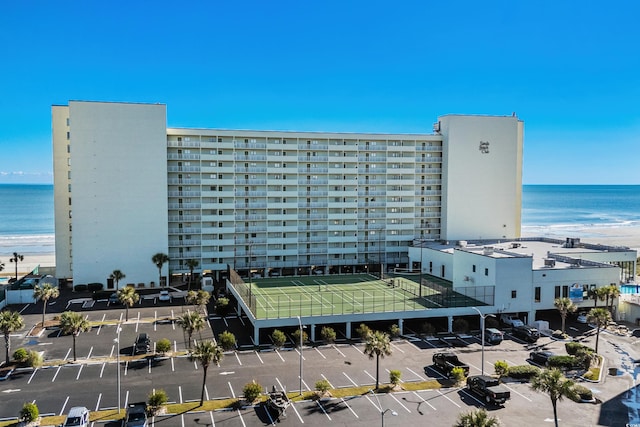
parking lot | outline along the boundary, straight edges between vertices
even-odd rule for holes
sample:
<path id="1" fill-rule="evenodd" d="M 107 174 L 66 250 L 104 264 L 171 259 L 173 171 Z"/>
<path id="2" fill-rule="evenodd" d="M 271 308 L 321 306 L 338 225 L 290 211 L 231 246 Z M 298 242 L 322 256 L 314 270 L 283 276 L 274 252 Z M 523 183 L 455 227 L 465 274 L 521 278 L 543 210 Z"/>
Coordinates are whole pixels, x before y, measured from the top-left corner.
<path id="1" fill-rule="evenodd" d="M 89 320 L 99 323 L 92 330 L 77 337 L 77 362 L 15 373 L 9 380 L 0 383 L 3 403 L 0 407 L 0 418 L 13 418 L 25 401 L 35 401 L 43 414 L 65 414 L 71 406 L 83 405 L 92 410 L 115 408 L 118 403 L 117 372 L 117 323 L 121 324 L 120 339 L 121 373 L 121 404 L 146 400 L 151 390 L 164 389 L 173 403 L 199 401 L 202 382 L 202 368 L 183 354 L 188 346 L 187 338 L 179 326 L 166 320 L 192 308 L 175 304 L 136 306 L 129 310 L 129 322 L 124 322 L 123 308 L 97 307 L 83 311 Z M 376 364 L 363 353 L 363 343 L 346 343 L 304 348 L 301 356 L 298 349 L 228 352 L 219 365 L 209 370 L 205 393 L 206 399 L 241 397 L 243 386 L 254 380 L 269 390 L 272 386 L 292 392 L 315 389 L 315 381 L 327 379 L 333 388 L 360 386 L 375 387 Z M 280 424 L 342 425 L 380 421 L 380 409 L 387 410 L 384 421 L 388 425 L 402 425 L 428 422 L 432 425 L 451 426 L 460 413 L 486 405 L 466 389 L 445 387 L 435 390 L 407 391 L 375 396 L 369 394 L 342 399 L 298 402 L 290 406 Z M 401 370 L 403 383 L 436 379 L 446 386 L 450 382 L 430 363 L 433 353 L 446 349 L 454 352 L 470 367 L 470 375 L 480 374 L 482 356 L 480 338 L 469 334 L 457 337 L 425 338 L 410 335 L 392 342 L 392 355 L 380 360 L 380 381 L 387 384 L 390 370 Z M 526 425 L 545 425 L 553 414 L 548 396 L 533 392 L 527 383 L 506 383 L 512 394 L 504 408 L 486 408 L 506 425 L 516 425 L 527 419 Z M 271 424 L 275 421 L 263 405 L 235 410 L 175 414 L 157 417 L 153 422 L 163 426 L 216 425 L 242 426 Z M 38 338 L 27 338 L 24 333 L 12 337 L 12 346 L 42 351 L 47 360 L 72 361 L 72 338 L 52 329 Z M 493 373 L 493 364 L 500 359 L 511 365 L 526 364 L 532 346 L 508 334 L 500 345 L 486 345 L 484 351 L 485 373 Z M 621 424 L 599 424 L 601 406 L 563 401 L 558 406 L 563 425 L 625 425 Z M 130 360 L 136 335 L 146 332 L 151 338 L 153 347 L 160 338 L 168 338 L 172 344 L 172 351 L 164 358 L 143 357 L 134 361 Z M 242 330 L 244 320 L 233 316 L 225 319 L 213 317 L 197 338 L 211 338 L 226 330 Z M 603 402 L 629 388 L 629 378 L 623 381 L 622 376 L 593 385 L 594 392 Z M 543 336 L 535 345 L 564 355 L 564 344 Z M 602 336 L 599 344 L 620 353 L 612 343 L 620 347 L 613 338 Z M 26 314 L 27 325 L 38 322 L 37 314 Z M 300 359 L 304 362 L 302 382 L 299 376 Z M 581 415 L 579 422 L 572 415 L 578 410 Z M 634 343 L 628 343 L 630 350 L 635 350 Z M 108 419 L 98 423 L 109 425 Z"/>

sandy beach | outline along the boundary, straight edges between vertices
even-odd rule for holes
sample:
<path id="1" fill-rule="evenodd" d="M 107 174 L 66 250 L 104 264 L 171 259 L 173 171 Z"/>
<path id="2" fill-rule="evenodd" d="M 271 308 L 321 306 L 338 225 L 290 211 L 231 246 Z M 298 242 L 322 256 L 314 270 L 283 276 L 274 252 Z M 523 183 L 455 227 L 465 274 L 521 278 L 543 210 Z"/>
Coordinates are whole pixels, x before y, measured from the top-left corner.
<path id="1" fill-rule="evenodd" d="M 55 253 L 35 254 L 21 253 L 24 257 L 24 259 L 18 263 L 18 275 L 21 276 L 30 272 L 39 265 L 41 267 L 51 267 L 55 266 Z M 0 254 L 0 262 L 4 263 L 4 270 L 0 272 L 0 277 L 15 277 L 15 264 L 10 262 L 9 261 L 13 254 Z"/>

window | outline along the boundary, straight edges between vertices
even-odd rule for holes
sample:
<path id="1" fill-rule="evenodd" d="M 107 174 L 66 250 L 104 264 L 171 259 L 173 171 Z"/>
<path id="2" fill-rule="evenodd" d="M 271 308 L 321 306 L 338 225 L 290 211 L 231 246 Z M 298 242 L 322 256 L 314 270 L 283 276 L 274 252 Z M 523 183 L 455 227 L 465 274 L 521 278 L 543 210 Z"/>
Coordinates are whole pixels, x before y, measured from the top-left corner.
<path id="1" fill-rule="evenodd" d="M 554 298 L 560 298 L 560 286 L 555 286 L 554 293 Z"/>
<path id="2" fill-rule="evenodd" d="M 489 272 L 488 268 L 485 268 L 484 272 L 485 276 L 488 276 L 488 270 Z"/>
<path id="3" fill-rule="evenodd" d="M 515 299 L 517 295 L 517 291 L 516 290 L 512 290 L 511 293 L 511 298 L 514 299 Z"/>
<path id="4" fill-rule="evenodd" d="M 541 302 L 541 287 L 535 287 L 534 290 L 534 302 Z"/>
<path id="5" fill-rule="evenodd" d="M 474 272 L 475 274 L 476 270 L 476 265 L 473 265 L 472 268 L 472 272 Z"/>
<path id="6" fill-rule="evenodd" d="M 566 286 L 562 286 L 562 297 L 567 299 L 568 295 L 569 286 L 565 285 Z"/>

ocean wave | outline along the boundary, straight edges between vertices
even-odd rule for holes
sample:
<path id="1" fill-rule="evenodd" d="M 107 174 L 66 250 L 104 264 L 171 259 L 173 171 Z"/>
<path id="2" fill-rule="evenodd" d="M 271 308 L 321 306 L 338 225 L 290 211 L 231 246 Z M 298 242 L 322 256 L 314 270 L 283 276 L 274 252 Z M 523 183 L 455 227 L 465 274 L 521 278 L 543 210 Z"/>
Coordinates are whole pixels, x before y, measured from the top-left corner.
<path id="1" fill-rule="evenodd" d="M 40 234 L 38 235 L 0 235 L 0 256 L 12 255 L 13 252 L 17 252 L 23 254 L 27 253 L 40 254 L 47 254 L 55 252 L 55 234 Z"/>

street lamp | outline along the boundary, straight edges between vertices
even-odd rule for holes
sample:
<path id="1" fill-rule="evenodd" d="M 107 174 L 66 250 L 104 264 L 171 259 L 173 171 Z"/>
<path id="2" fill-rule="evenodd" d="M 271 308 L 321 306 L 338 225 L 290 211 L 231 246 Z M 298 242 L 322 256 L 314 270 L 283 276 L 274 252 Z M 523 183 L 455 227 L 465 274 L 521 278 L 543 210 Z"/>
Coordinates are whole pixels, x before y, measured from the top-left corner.
<path id="1" fill-rule="evenodd" d="M 384 427 L 384 417 L 387 412 L 390 412 L 392 416 L 396 416 L 399 414 L 395 411 L 388 408 L 387 408 L 383 410 L 378 397 L 376 393 L 372 390 L 368 391 L 375 396 L 378 404 L 378 409 L 381 415 L 381 427 Z"/>
<path id="2" fill-rule="evenodd" d="M 299 362 L 299 384 L 300 396 L 302 396 L 303 390 L 302 386 L 303 380 L 303 356 L 302 352 L 303 334 L 303 327 L 302 325 L 300 316 L 296 316 L 299 323 L 299 341 L 300 345 Z"/>
<path id="3" fill-rule="evenodd" d="M 486 317 L 495 317 L 495 315 L 491 314 L 482 314 L 479 309 L 475 307 L 470 307 L 473 309 L 478 313 L 481 319 L 481 326 L 480 324 L 481 330 L 481 364 L 482 362 L 481 369 L 481 375 L 484 375 L 484 357 L 485 335 L 485 325 L 484 327 Z"/>
<path id="4" fill-rule="evenodd" d="M 119 323 L 116 330 L 117 334 L 117 338 L 113 340 L 117 345 L 117 391 L 118 395 L 117 399 L 118 403 L 118 414 L 122 413 L 121 412 L 121 385 L 120 362 L 120 336 L 121 328 Z"/>

